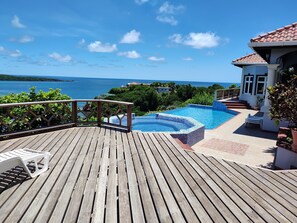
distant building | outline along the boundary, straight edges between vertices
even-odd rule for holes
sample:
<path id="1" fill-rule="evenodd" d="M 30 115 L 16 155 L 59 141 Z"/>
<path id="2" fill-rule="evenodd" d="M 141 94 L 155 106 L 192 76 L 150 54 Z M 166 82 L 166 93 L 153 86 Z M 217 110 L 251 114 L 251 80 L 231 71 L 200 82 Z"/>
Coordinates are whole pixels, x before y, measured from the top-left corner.
<path id="1" fill-rule="evenodd" d="M 145 85 L 149 86 L 151 84 L 147 83 L 133 82 L 127 84 L 128 87 L 132 86 Z"/>
<path id="2" fill-rule="evenodd" d="M 172 91 L 171 87 L 156 87 L 157 94 L 158 93 L 170 93 Z"/>

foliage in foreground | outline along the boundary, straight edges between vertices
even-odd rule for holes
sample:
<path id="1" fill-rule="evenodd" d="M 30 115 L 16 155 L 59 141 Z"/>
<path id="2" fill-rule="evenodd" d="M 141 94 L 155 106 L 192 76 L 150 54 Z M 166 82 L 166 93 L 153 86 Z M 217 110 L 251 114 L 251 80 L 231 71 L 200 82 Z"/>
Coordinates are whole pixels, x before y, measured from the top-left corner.
<path id="1" fill-rule="evenodd" d="M 0 133 L 11 132 L 30 129 L 33 128 L 38 128 L 50 125 L 54 125 L 66 123 L 70 120 L 71 116 L 69 104 L 52 103 L 50 104 L 41 104 L 26 106 L 22 106 L 8 107 L 0 108 Z M 0 98 L 0 104 L 16 103 L 27 102 L 42 101 L 59 100 L 67 100 L 71 98 L 66 95 L 61 93 L 60 89 L 51 89 L 47 92 L 42 91 L 36 92 L 36 88 L 32 87 L 28 93 L 24 92 L 17 94 L 9 94 Z"/>
<path id="2" fill-rule="evenodd" d="M 276 122 L 283 120 L 289 121 L 291 126 L 297 127 L 297 75 L 293 72 L 288 71 L 281 74 L 281 81 L 275 84 L 275 86 L 268 88 L 269 95 L 268 97 L 271 103 L 270 112 L 271 118 L 276 120 Z"/>

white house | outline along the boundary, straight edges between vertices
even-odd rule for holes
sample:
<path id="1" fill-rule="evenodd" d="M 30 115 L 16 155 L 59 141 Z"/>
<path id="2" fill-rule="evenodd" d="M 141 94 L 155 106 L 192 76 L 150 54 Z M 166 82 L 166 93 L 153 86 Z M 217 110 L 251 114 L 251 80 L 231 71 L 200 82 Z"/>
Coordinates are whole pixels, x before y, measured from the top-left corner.
<path id="1" fill-rule="evenodd" d="M 262 105 L 262 102 L 266 92 L 267 75 L 268 71 L 267 66 L 267 62 L 263 59 L 256 53 L 250 54 L 232 61 L 232 64 L 241 68 L 242 68 L 241 88 L 239 98 L 241 100 L 247 101 L 251 107 L 258 107 Z"/>
<path id="2" fill-rule="evenodd" d="M 258 96 L 264 95 L 264 103 L 260 110 L 264 113 L 263 126 L 263 130 L 274 131 L 278 131 L 278 127 L 270 117 L 269 114 L 270 103 L 268 99 L 268 92 L 263 90 L 269 86 L 273 86 L 278 80 L 280 76 L 280 71 L 293 67 L 296 72 L 297 70 L 297 23 L 293 23 L 293 24 L 283 27 L 262 35 L 256 37 L 250 40 L 249 47 L 251 47 L 256 53 L 248 55 L 233 61 L 232 64 L 233 64 L 242 68 L 241 90 L 240 99 L 245 100 L 250 103 L 251 106 L 255 106 Z"/>

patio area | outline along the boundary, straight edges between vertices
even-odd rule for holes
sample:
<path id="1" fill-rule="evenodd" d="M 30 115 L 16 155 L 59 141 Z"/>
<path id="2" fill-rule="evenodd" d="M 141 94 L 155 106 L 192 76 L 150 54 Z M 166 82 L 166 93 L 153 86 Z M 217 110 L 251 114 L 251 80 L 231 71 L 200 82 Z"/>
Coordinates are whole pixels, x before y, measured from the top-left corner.
<path id="1" fill-rule="evenodd" d="M 245 120 L 248 114 L 255 115 L 257 111 L 246 109 L 233 109 L 239 112 L 241 112 L 233 118 L 217 128 L 212 130 L 206 130 L 204 139 L 191 147 L 197 152 L 205 155 L 240 163 L 253 166 L 268 168 L 270 168 L 274 160 L 275 149 L 276 145 L 277 133 L 262 131 L 259 127 L 259 125 L 250 124 L 245 128 Z"/>
<path id="2" fill-rule="evenodd" d="M 280 171 L 274 172 L 223 160 L 184 150 L 168 134 L 156 133 L 128 133 L 101 127 L 76 127 L 67 129 L 4 141 L 0 141 L 0 148 L 1 152 L 25 147 L 37 150 L 49 151 L 52 155 L 49 170 L 36 178 L 28 179 L 20 170 L 18 174 L 10 173 L 8 177 L 1 173 L 0 181 L 2 192 L 0 196 L 0 222 L 135 222 L 268 222 L 297 222 L 297 171 Z M 9 186 L 8 181 L 14 184 Z"/>

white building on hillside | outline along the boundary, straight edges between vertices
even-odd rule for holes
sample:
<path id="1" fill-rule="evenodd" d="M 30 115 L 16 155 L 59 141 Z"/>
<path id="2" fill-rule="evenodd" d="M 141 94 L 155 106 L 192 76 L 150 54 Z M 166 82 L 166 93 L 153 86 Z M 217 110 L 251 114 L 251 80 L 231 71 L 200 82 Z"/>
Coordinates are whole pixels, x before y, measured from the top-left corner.
<path id="1" fill-rule="evenodd" d="M 156 87 L 157 94 L 158 93 L 170 93 L 172 91 L 171 87 Z"/>

